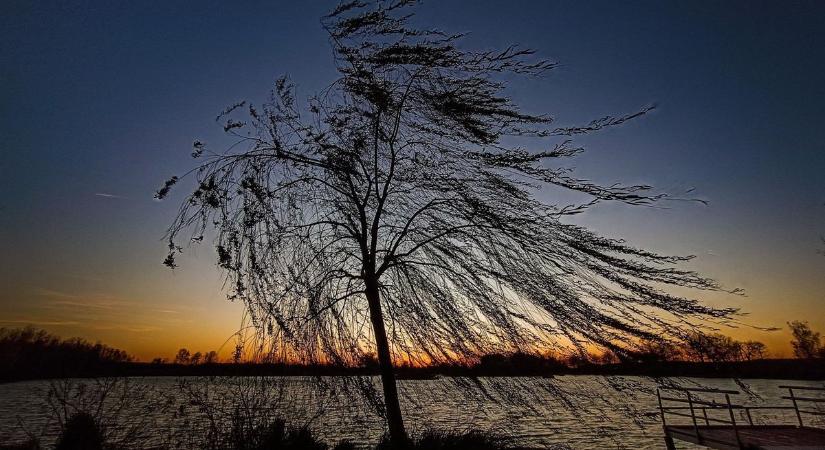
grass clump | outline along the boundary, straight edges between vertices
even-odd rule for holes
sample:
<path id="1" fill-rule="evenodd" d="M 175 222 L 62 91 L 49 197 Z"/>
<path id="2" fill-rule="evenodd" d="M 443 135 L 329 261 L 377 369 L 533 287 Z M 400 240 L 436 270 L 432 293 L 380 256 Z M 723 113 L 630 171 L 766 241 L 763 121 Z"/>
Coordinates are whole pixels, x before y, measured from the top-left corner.
<path id="1" fill-rule="evenodd" d="M 331 450 L 329 445 L 316 439 L 308 427 L 288 427 L 283 419 L 276 419 L 269 423 L 253 427 L 245 427 L 237 422 L 233 422 L 229 429 L 221 433 L 213 434 L 208 438 L 204 447 L 208 450 Z M 332 447 L 332 450 L 355 450 L 355 446 L 347 441 L 343 441 Z"/>
<path id="2" fill-rule="evenodd" d="M 42 448 L 39 442 L 36 438 L 31 438 L 24 442 L 16 444 L 4 444 L 0 443 L 0 450 L 41 450 Z"/>
<path id="3" fill-rule="evenodd" d="M 411 438 L 407 446 L 404 450 L 500 450 L 513 449 L 508 444 L 507 439 L 498 435 L 488 432 L 473 430 L 466 432 L 452 432 L 431 430 L 425 432 L 418 436 Z M 376 450 L 401 450 L 391 445 L 386 435 L 376 447 Z"/>

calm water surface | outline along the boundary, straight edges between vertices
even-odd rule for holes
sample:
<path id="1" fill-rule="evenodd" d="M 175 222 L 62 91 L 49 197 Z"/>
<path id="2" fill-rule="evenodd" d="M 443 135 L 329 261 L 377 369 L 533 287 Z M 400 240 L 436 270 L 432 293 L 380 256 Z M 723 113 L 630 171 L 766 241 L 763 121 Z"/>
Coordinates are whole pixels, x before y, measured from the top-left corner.
<path id="1" fill-rule="evenodd" d="M 664 449 L 655 393 L 656 380 L 636 377 L 565 376 L 552 378 L 506 378 L 411 380 L 399 381 L 404 396 L 402 405 L 408 429 L 414 432 L 426 429 L 455 430 L 483 429 L 512 437 L 517 443 L 542 448 L 601 449 Z M 271 415 L 287 416 L 293 423 L 306 423 L 326 442 L 348 439 L 360 445 L 375 444 L 382 432 L 383 421 L 365 401 L 354 401 L 337 386 L 321 391 L 317 383 L 309 378 L 276 379 L 283 408 Z M 50 386 L 47 381 L 0 384 L 0 443 L 23 441 L 27 432 L 41 436 L 46 443 L 55 438 L 54 408 L 43 404 Z M 118 416 L 119 421 L 145 420 L 155 414 L 155 425 L 168 434 L 188 426 L 198 408 L 180 388 L 180 379 L 165 377 L 130 379 L 141 393 L 151 392 L 169 399 L 166 409 L 145 402 L 156 402 L 158 397 L 140 397 L 124 406 L 134 410 Z M 825 382 L 762 380 L 742 380 L 741 384 L 725 379 L 671 379 L 662 381 L 686 386 L 698 386 L 734 389 L 742 392 L 734 401 L 746 404 L 783 404 L 779 397 L 786 394 L 778 386 L 784 384 L 825 387 Z M 210 386 L 207 396 L 211 399 L 226 402 L 237 397 L 225 386 Z M 787 413 L 754 416 L 756 422 L 794 423 L 795 418 Z M 205 386 L 206 379 L 187 379 L 195 386 Z M 822 421 L 811 421 L 813 425 L 825 425 Z M 682 443 L 679 448 L 694 448 Z"/>

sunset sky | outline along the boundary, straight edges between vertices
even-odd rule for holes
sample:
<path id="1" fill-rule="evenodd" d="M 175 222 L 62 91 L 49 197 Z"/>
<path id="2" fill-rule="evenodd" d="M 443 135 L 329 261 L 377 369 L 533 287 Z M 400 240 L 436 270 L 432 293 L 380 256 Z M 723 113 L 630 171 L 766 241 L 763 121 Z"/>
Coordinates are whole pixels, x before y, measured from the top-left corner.
<path id="1" fill-rule="evenodd" d="M 242 99 L 261 103 L 277 76 L 288 73 L 306 98 L 336 77 L 329 46 L 319 19 L 335 2 L 261 2 L 232 7 L 229 2 L 34 2 L 13 0 L 0 3 L 0 287 L 0 327 L 39 326 L 62 336 L 80 336 L 122 348 L 144 360 L 173 354 L 180 347 L 203 351 L 219 349 L 239 326 L 243 305 L 228 303 L 210 246 L 188 249 L 174 272 L 160 264 L 167 253 L 163 238 L 186 189 L 181 189 L 161 203 L 151 197 L 166 178 L 192 168 L 191 143 L 196 138 L 218 148 L 225 140 L 214 116 L 226 106 Z M 577 223 L 654 251 L 698 256 L 688 267 L 746 292 L 745 296 L 694 294 L 711 304 L 736 306 L 751 314 L 741 320 L 759 327 L 784 327 L 787 320 L 808 320 L 814 329 L 825 331 L 825 230 L 825 2 L 686 1 L 682 2 L 514 2 L 424 1 L 416 20 L 448 31 L 469 31 L 466 47 L 495 48 L 518 42 L 561 64 L 545 78 L 517 80 L 509 93 L 530 112 L 549 112 L 562 124 L 580 124 L 605 115 L 629 113 L 654 103 L 659 107 L 646 117 L 582 140 L 589 150 L 574 161 L 580 174 L 604 182 L 648 183 L 676 195 L 695 188 L 691 195 L 710 202 L 665 202 L 655 209 L 605 204 L 576 217 Z M 773 356 L 790 355 L 788 330 L 768 332 L 744 326 L 722 332 L 767 343 Z"/>

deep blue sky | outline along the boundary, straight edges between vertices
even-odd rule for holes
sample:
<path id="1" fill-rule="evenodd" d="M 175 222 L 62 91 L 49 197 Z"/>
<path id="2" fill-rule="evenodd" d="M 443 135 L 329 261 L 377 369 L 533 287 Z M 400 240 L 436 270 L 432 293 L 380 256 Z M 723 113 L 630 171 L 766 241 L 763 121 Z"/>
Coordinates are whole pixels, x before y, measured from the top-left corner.
<path id="1" fill-rule="evenodd" d="M 213 119 L 222 108 L 240 99 L 262 101 L 276 76 L 288 73 L 307 97 L 334 77 L 331 54 L 318 18 L 334 5 L 320 2 L 264 2 L 233 6 L 226 2 L 28 2 L 12 0 L 0 3 L 0 281 L 0 327 L 36 323 L 56 332 L 106 340 L 146 357 L 185 345 L 203 350 L 216 347 L 237 327 L 241 307 L 225 303 L 211 252 L 201 248 L 173 274 L 159 265 L 166 251 L 161 239 L 181 196 L 159 203 L 151 195 L 164 179 L 191 166 L 189 154 L 193 138 L 220 144 L 222 131 Z M 545 78 L 513 82 L 511 94 L 531 112 L 550 112 L 562 124 L 577 124 L 608 114 L 628 113 L 653 102 L 660 106 L 652 115 L 585 140 L 590 152 L 574 161 L 581 174 L 603 181 L 647 182 L 676 194 L 691 188 L 711 205 L 669 202 L 664 209 L 601 206 L 578 220 L 606 234 L 660 251 L 699 255 L 693 266 L 731 286 L 747 289 L 747 298 L 707 296 L 709 302 L 734 304 L 754 313 L 749 322 L 778 326 L 799 317 L 825 329 L 825 256 L 816 254 L 825 225 L 825 2 L 688 1 L 684 2 L 561 2 L 429 1 L 420 6 L 417 20 L 451 31 L 470 31 L 466 46 L 491 48 L 519 42 L 562 64 Z M 787 334 L 740 331 L 786 351 Z"/>

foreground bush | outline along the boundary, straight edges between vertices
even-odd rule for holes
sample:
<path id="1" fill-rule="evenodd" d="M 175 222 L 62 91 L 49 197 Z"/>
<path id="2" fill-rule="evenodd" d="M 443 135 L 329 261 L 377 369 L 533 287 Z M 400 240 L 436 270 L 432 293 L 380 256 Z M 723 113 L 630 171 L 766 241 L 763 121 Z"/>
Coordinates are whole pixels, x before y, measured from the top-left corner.
<path id="1" fill-rule="evenodd" d="M 22 443 L 16 444 L 4 444 L 0 443 L 0 450 L 41 450 L 42 448 L 40 445 L 38 439 L 31 438 L 27 441 Z"/>
<path id="2" fill-rule="evenodd" d="M 502 450 L 510 448 L 507 444 L 507 440 L 504 438 L 491 433 L 479 431 L 457 432 L 428 431 L 417 437 L 413 437 L 405 450 Z M 396 450 L 389 442 L 388 438 L 386 437 L 377 445 L 376 450 Z"/>
<path id="3" fill-rule="evenodd" d="M 239 428 L 230 426 L 219 435 L 212 435 L 203 445 L 203 450 L 356 450 L 355 445 L 347 441 L 343 441 L 331 446 L 316 439 L 307 427 L 288 427 L 282 419 L 276 419 L 269 424 L 241 432 Z M 454 432 L 429 431 L 412 438 L 405 449 L 398 449 L 392 446 L 386 437 L 373 448 L 376 450 L 517 450 L 517 447 L 509 446 L 506 439 L 494 434 L 480 431 Z M 89 414 L 79 413 L 71 417 L 63 429 L 54 450 L 111 450 L 125 448 L 120 446 L 106 443 L 104 438 L 93 418 Z M 44 449 L 35 440 L 19 445 L 0 445 L 0 450 L 39 450 Z M 167 450 L 166 445 L 145 447 L 154 450 Z M 132 445 L 127 448 L 141 449 L 140 445 Z"/>
<path id="4" fill-rule="evenodd" d="M 80 412 L 75 414 L 69 418 L 64 427 L 56 445 L 55 450 L 103 450 L 105 439 L 98 424 L 92 415 L 84 412 Z"/>
<path id="5" fill-rule="evenodd" d="M 250 429 L 245 429 L 236 423 L 231 424 L 229 429 L 217 434 L 213 434 L 205 445 L 206 450 L 327 450 L 331 448 L 326 444 L 317 440 L 307 427 L 287 427 L 285 421 L 281 419 L 277 419 L 268 424 Z M 343 440 L 332 449 L 335 450 L 354 450 L 355 446 Z"/>
<path id="6" fill-rule="evenodd" d="M 346 441 L 341 441 L 333 447 L 319 441 L 313 436 L 308 428 L 287 428 L 283 420 L 277 419 L 267 426 L 258 428 L 254 432 L 241 435 L 229 431 L 231 438 L 218 445 L 209 445 L 209 450 L 355 450 L 355 445 Z M 375 446 L 375 450 L 497 450 L 516 449 L 509 446 L 506 439 L 494 434 L 480 431 L 453 432 L 429 431 L 411 439 L 408 446 L 403 449 L 398 449 L 392 446 L 386 436 Z"/>

